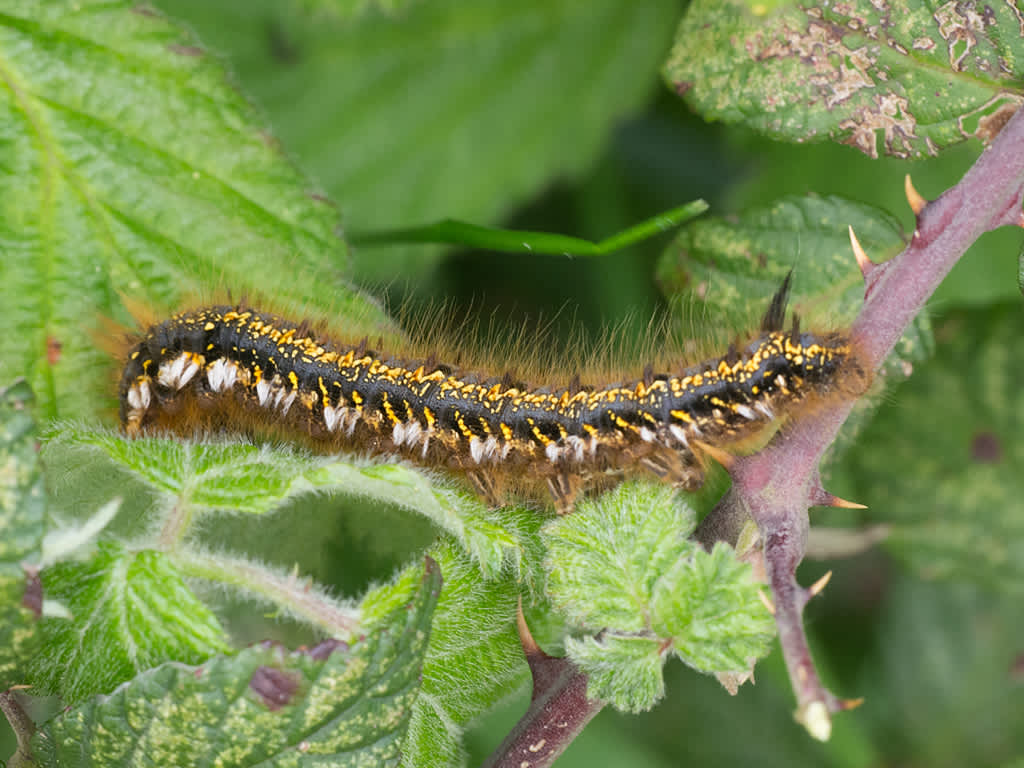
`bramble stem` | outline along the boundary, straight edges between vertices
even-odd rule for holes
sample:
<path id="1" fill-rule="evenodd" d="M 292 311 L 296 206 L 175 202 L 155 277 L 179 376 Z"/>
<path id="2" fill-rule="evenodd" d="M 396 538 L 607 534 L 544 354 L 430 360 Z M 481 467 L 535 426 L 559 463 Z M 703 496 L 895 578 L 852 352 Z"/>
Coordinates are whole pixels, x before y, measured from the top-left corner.
<path id="1" fill-rule="evenodd" d="M 732 471 L 733 487 L 700 530 L 702 544 L 717 533 L 738 530 L 737 523 L 747 514 L 758 524 L 763 541 L 766 572 L 773 589 L 780 642 L 798 704 L 797 717 L 816 737 L 827 738 L 830 731 L 829 713 L 854 705 L 830 694 L 821 683 L 810 655 L 802 624 L 802 611 L 809 594 L 795 582 L 794 572 L 805 555 L 808 524 L 808 508 L 823 497 L 817 467 L 857 400 L 852 393 L 809 413 L 798 414 L 764 451 L 737 459 Z M 886 263 L 870 266 L 865 276 L 865 301 L 851 331 L 851 342 L 865 371 L 875 372 L 950 269 L 980 235 L 1001 225 L 1022 225 L 1021 206 L 1024 195 L 1024 110 L 1017 112 L 959 183 L 921 210 L 913 238 L 904 251 Z"/>
<path id="2" fill-rule="evenodd" d="M 546 656 L 532 659 L 528 653 L 534 685 L 533 696 L 527 711 L 501 744 L 483 764 L 482 768 L 545 768 L 555 761 L 590 721 L 604 706 L 603 702 L 588 700 L 587 695 L 587 677 L 569 659 Z"/>

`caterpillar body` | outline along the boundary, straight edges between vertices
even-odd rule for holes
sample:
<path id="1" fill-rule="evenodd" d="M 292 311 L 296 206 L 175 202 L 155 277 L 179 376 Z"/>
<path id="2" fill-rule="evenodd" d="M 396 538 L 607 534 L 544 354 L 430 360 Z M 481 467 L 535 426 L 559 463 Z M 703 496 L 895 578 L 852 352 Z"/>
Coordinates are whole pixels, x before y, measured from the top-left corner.
<path id="1" fill-rule="evenodd" d="M 464 474 L 487 503 L 501 505 L 509 485 L 533 498 L 550 497 L 559 513 L 570 512 L 579 491 L 607 484 L 626 474 L 646 471 L 687 490 L 699 487 L 704 477 L 702 444 L 723 447 L 755 437 L 803 402 L 833 390 L 842 368 L 856 365 L 846 336 L 781 330 L 788 278 L 765 317 L 765 330 L 744 349 L 671 373 L 657 373 L 649 366 L 633 380 L 609 386 L 584 387 L 575 378 L 569 386 L 552 390 L 532 388 L 512 380 L 462 374 L 432 360 L 400 360 L 367 348 L 366 342 L 345 345 L 310 331 L 309 326 L 243 306 L 210 306 L 183 312 L 150 328 L 130 352 L 119 387 L 121 425 L 129 437 L 151 430 L 190 432 L 238 428 L 237 422 L 273 423 L 274 429 L 298 436 L 318 450 L 331 452 L 349 447 L 376 454 L 401 455 L 416 463 Z"/>

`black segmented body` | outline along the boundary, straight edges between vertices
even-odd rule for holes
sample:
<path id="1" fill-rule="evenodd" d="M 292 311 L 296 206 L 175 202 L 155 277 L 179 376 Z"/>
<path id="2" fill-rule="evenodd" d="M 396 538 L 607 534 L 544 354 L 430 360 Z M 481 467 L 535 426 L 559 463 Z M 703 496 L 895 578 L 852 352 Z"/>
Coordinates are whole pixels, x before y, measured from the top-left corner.
<path id="1" fill-rule="evenodd" d="M 121 422 L 129 435 L 155 427 L 191 432 L 196 427 L 176 415 L 186 411 L 215 426 L 229 426 L 230 417 L 215 417 L 236 406 L 301 434 L 328 451 L 348 445 L 376 452 L 399 453 L 421 463 L 464 471 L 489 502 L 500 503 L 499 474 L 511 475 L 527 485 L 546 484 L 561 512 L 569 509 L 580 486 L 609 472 L 645 468 L 678 485 L 695 488 L 703 478 L 696 442 L 720 446 L 753 436 L 806 397 L 827 393 L 851 354 L 847 338 L 767 330 L 742 352 L 702 363 L 677 374 L 652 374 L 626 383 L 593 389 L 567 388 L 549 392 L 457 375 L 445 366 L 393 360 L 359 345 L 343 345 L 311 335 L 305 325 L 243 307 L 214 306 L 181 313 L 151 328 L 131 353 L 120 384 Z M 182 410 L 185 400 L 197 406 Z"/>

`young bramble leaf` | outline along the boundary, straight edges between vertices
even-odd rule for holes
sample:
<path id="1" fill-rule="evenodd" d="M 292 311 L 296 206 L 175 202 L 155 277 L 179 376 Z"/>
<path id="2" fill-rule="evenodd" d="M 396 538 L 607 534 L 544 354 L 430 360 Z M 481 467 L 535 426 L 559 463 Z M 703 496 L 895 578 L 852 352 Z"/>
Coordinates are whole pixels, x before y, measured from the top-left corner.
<path id="1" fill-rule="evenodd" d="M 637 483 L 626 483 L 596 501 L 584 500 L 573 514 L 551 522 L 542 529 L 548 548 L 548 590 L 553 603 L 575 623 L 596 630 L 608 626 L 624 632 L 649 630 L 651 601 L 658 581 L 675 560 L 698 546 L 685 540 L 695 525 L 694 513 L 670 488 Z"/>
<path id="2" fill-rule="evenodd" d="M 219 622 L 204 604 L 198 600 L 163 554 L 152 550 L 130 551 L 109 542 L 101 542 L 95 555 L 86 562 L 59 563 L 43 572 L 43 584 L 47 597 L 60 601 L 70 612 L 72 618 L 45 618 L 42 625 L 44 647 L 29 666 L 30 681 L 40 690 L 60 694 L 68 703 L 77 703 L 97 693 L 105 693 L 144 670 L 167 660 L 197 664 L 214 653 L 231 651 Z"/>
<path id="3" fill-rule="evenodd" d="M 110 695 L 97 697 L 55 718 L 33 739 L 33 749 L 45 763 L 79 767 L 135 764 L 176 765 L 218 764 L 226 767 L 262 765 L 397 766 L 412 704 L 417 698 L 422 664 L 441 581 L 439 568 L 431 561 L 417 567 L 419 580 L 389 615 L 382 616 L 379 631 L 367 635 L 350 649 L 331 640 L 310 650 L 288 653 L 276 646 L 256 646 L 231 657 L 218 657 L 196 668 L 170 663 L 144 673 Z"/>
<path id="4" fill-rule="evenodd" d="M 849 143 L 872 157 L 885 153 L 902 157 L 935 154 L 938 150 L 968 138 L 992 139 L 1019 104 L 1019 72 L 1012 67 L 1024 54 L 1018 12 L 1009 4 L 985 5 L 985 13 L 971 5 L 947 4 L 938 9 L 924 3 L 897 8 L 864 0 L 831 4 L 755 6 L 734 0 L 725 3 L 705 1 L 691 4 L 677 33 L 675 46 L 664 71 L 667 79 L 706 118 L 745 123 L 774 138 L 796 141 L 831 139 Z"/>
<path id="5" fill-rule="evenodd" d="M 905 246 L 900 222 L 878 208 L 836 197 L 784 197 L 769 207 L 751 210 L 730 218 L 707 216 L 695 221 L 681 231 L 662 257 L 657 276 L 667 293 L 707 308 L 709 326 L 743 327 L 758 319 L 764 308 L 750 302 L 756 296 L 771 297 L 789 270 L 793 271 L 792 305 L 805 323 L 834 325 L 852 320 L 863 302 L 863 280 L 851 250 L 848 229 L 851 225 L 870 257 L 877 262 L 886 261 Z"/>
<path id="6" fill-rule="evenodd" d="M 690 558 L 678 559 L 662 577 L 652 599 L 652 629 L 658 637 L 672 638 L 672 651 L 687 664 L 699 670 L 709 672 L 731 672 L 745 670 L 751 661 L 766 654 L 775 632 L 773 619 L 758 597 L 758 591 L 766 588 L 752 581 L 750 566 L 737 560 L 731 548 L 719 542 L 710 554 L 697 548 Z"/>
<path id="7" fill-rule="evenodd" d="M 663 671 L 665 660 L 663 643 L 655 637 L 617 635 L 609 633 L 599 637 L 569 638 L 566 643 L 567 654 L 588 676 L 587 698 L 606 701 L 620 711 L 634 713 L 647 711 L 664 696 L 665 690 Z"/>
<path id="8" fill-rule="evenodd" d="M 767 651 L 775 630 L 772 618 L 758 597 L 760 586 L 753 581 L 750 565 L 737 561 L 731 548 L 721 543 L 709 554 L 686 538 L 693 528 L 692 514 L 669 489 L 630 481 L 595 501 L 584 501 L 573 515 L 550 522 L 543 530 L 548 546 L 549 589 L 553 602 L 583 630 L 598 636 L 566 641 L 567 654 L 589 677 L 588 695 L 608 701 L 625 712 L 649 709 L 663 694 L 662 668 L 669 651 L 702 672 L 744 672 Z"/>
<path id="9" fill-rule="evenodd" d="M 43 596 L 36 577 L 26 573 L 24 562 L 39 559 L 44 531 L 44 518 L 46 501 L 36 443 L 35 428 L 32 411 L 33 394 L 24 379 L 0 389 L 0 691 L 24 682 L 24 664 L 36 654 L 40 640 L 38 628 Z"/>

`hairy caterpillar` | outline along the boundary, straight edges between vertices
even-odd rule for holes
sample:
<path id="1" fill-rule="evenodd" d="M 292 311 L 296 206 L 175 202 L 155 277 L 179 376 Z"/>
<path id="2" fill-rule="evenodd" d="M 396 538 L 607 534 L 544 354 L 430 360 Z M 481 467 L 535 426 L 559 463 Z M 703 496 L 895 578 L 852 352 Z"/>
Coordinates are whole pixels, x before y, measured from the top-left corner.
<path id="1" fill-rule="evenodd" d="M 434 360 L 397 360 L 367 347 L 367 341 L 345 345 L 311 332 L 309 326 L 242 306 L 211 306 L 184 312 L 150 328 L 130 353 L 119 388 L 121 426 L 130 437 L 148 430 L 238 429 L 238 421 L 273 422 L 274 428 L 298 436 L 324 452 L 350 446 L 377 454 L 398 454 L 415 462 L 464 474 L 487 503 L 501 505 L 508 481 L 533 498 L 548 492 L 559 514 L 570 511 L 579 492 L 641 469 L 688 490 L 703 482 L 702 446 L 726 446 L 755 437 L 799 404 L 834 389 L 842 368 L 857 367 L 847 338 L 840 334 L 819 335 L 782 330 L 789 280 L 787 276 L 765 316 L 762 333 L 745 348 L 673 373 L 656 373 L 649 364 L 637 379 L 599 388 L 582 386 L 577 377 L 566 387 L 552 391 L 474 374 L 464 375 Z"/>

